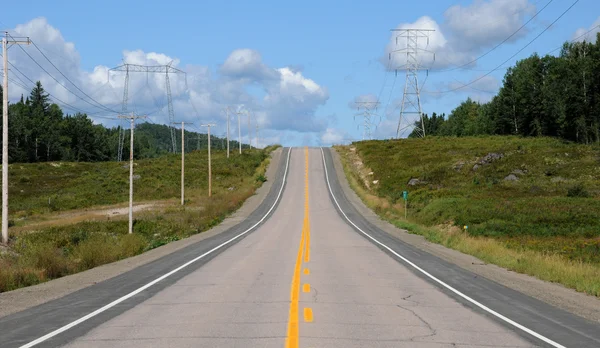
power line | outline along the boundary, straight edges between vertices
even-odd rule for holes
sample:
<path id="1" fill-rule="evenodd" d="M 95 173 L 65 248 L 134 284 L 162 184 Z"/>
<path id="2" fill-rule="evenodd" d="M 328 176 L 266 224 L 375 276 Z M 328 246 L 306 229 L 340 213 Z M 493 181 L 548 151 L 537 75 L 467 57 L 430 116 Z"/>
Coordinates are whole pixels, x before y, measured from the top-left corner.
<path id="1" fill-rule="evenodd" d="M 24 49 L 20 46 L 19 47 L 30 59 L 56 82 L 66 90 L 75 96 L 79 99 L 89 104 L 94 107 L 99 107 L 84 99 L 82 98 L 68 88 L 57 79 L 51 74 L 38 62 Z M 119 113 L 110 109 L 106 109 L 110 112 Z"/>
<path id="2" fill-rule="evenodd" d="M 431 72 L 439 73 L 443 72 L 447 72 L 457 70 L 463 68 L 472 64 L 486 56 L 501 46 L 513 37 L 524 28 L 532 21 L 545 9 L 554 1 L 552 0 L 549 1 L 527 21 L 522 25 L 519 28 L 506 38 L 495 46 L 483 54 L 472 60 L 460 66 L 448 69 L 438 70 L 431 70 Z"/>
<path id="3" fill-rule="evenodd" d="M 569 41 L 568 42 L 572 43 L 577 41 L 583 37 L 588 35 L 590 33 L 599 28 L 600 28 L 600 25 L 597 25 L 589 30 L 583 34 Z M 560 46 L 546 53 L 545 55 L 547 55 L 554 52 L 559 49 L 563 48 L 563 45 Z"/>
<path id="4" fill-rule="evenodd" d="M 575 0 L 566 10 L 562 12 L 560 16 L 558 17 L 552 22 L 541 32 L 518 51 L 510 57 L 496 67 L 480 77 L 465 84 L 460 82 L 461 86 L 444 91 L 426 92 L 432 94 L 441 94 L 453 92 L 463 88 L 471 85 L 479 81 L 488 76 L 493 72 L 508 62 L 524 50 L 535 41 L 542 35 L 552 26 L 557 22 L 581 0 Z"/>
<path id="5" fill-rule="evenodd" d="M 58 98 L 54 96 L 50 93 L 46 91 L 49 97 L 55 101 L 59 101 L 56 103 L 64 107 L 86 114 L 90 115 L 92 114 L 96 114 L 99 112 L 92 113 L 88 113 L 84 110 L 76 107 L 70 104 L 65 102 Z M 36 85 L 36 83 L 13 64 L 9 61 L 8 63 L 14 70 L 18 72 L 34 86 Z M 19 75 L 14 75 L 17 76 Z"/>
<path id="6" fill-rule="evenodd" d="M 40 49 L 36 44 L 34 41 L 31 41 L 33 45 L 40 53 L 58 72 L 80 92 L 94 102 L 101 108 L 109 112 L 111 112 L 118 113 L 118 112 L 107 107 L 103 105 L 94 99 L 90 96 L 74 83 L 48 58 Z"/>

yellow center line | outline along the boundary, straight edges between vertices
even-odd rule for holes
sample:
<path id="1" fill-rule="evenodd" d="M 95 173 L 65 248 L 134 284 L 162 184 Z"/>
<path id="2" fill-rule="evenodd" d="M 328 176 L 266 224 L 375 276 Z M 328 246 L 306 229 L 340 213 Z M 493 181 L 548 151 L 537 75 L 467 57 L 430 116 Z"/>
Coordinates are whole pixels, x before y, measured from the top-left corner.
<path id="1" fill-rule="evenodd" d="M 308 242 L 309 228 L 308 217 L 309 207 L 308 203 L 309 199 L 308 194 L 308 148 L 305 148 L 305 196 L 304 217 L 304 221 L 302 229 L 301 239 L 298 252 L 291 286 L 290 299 L 290 305 L 288 325 L 285 347 L 288 348 L 298 348 L 299 344 L 299 307 L 300 285 L 300 278 L 302 266 L 302 258 L 304 254 L 305 262 L 308 262 L 307 255 L 304 253 L 305 245 L 308 249 Z M 304 308 L 304 317 L 306 323 L 312 321 L 312 310 L 309 308 Z M 310 321 L 307 320 L 307 313 L 310 313 Z"/>
<path id="2" fill-rule="evenodd" d="M 310 308 L 304 308 L 304 321 L 307 322 L 312 322 L 313 320 L 313 316 L 312 309 Z"/>
<path id="3" fill-rule="evenodd" d="M 304 269 L 304 274 L 307 275 L 311 274 L 310 273 L 310 270 L 307 268 Z"/>
<path id="4" fill-rule="evenodd" d="M 309 283 L 305 283 L 304 285 L 303 283 L 303 292 L 306 293 L 310 292 L 310 285 Z"/>

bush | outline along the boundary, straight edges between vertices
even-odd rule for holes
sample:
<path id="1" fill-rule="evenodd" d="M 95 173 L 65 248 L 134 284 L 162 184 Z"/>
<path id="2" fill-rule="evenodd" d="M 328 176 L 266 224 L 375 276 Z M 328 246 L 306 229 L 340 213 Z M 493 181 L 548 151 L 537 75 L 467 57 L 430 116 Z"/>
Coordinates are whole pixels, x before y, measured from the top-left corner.
<path id="1" fill-rule="evenodd" d="M 267 179 L 263 174 L 259 174 L 258 176 L 257 174 L 256 181 L 259 182 L 263 183 L 267 181 Z"/>
<path id="2" fill-rule="evenodd" d="M 590 194 L 584 186 L 583 184 L 579 183 L 569 188 L 567 192 L 567 197 L 576 197 L 585 198 L 590 197 Z"/>

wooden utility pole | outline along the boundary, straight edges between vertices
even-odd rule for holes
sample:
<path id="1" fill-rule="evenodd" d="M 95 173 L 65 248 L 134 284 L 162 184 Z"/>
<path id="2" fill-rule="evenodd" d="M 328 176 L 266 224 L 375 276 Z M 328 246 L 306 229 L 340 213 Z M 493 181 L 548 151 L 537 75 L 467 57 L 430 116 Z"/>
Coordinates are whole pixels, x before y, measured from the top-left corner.
<path id="1" fill-rule="evenodd" d="M 230 122 L 229 111 L 229 107 L 226 108 L 227 124 L 227 158 L 229 158 L 230 154 L 230 144 L 229 146 L 230 138 Z"/>
<path id="2" fill-rule="evenodd" d="M 7 244 L 8 242 L 8 125 L 8 71 L 8 44 L 31 44 L 29 38 L 14 38 L 7 32 L 5 32 L 5 37 L 2 38 L 3 70 L 4 75 L 3 82 L 3 108 L 2 123 L 3 127 L 2 138 L 2 243 Z"/>
<path id="3" fill-rule="evenodd" d="M 138 118 L 146 118 L 146 116 L 136 116 L 132 113 L 131 115 L 121 115 L 117 117 L 122 118 L 130 119 L 130 168 L 129 179 L 130 183 L 129 188 L 129 222 L 128 233 L 132 234 L 133 230 L 133 166 L 134 132 L 135 120 Z"/>
<path id="4" fill-rule="evenodd" d="M 210 130 L 211 126 L 215 126 L 215 124 L 207 123 L 209 124 L 204 124 L 200 125 L 203 127 L 207 127 L 208 149 L 208 196 L 211 197 L 212 195 L 212 185 L 211 164 L 211 149 Z"/>
<path id="5" fill-rule="evenodd" d="M 193 124 L 191 123 L 182 121 L 181 123 L 180 121 L 182 134 L 181 137 L 181 147 L 182 151 L 181 158 L 181 205 L 184 205 L 184 182 L 185 176 L 184 177 L 185 170 L 184 172 L 185 164 L 185 142 L 184 125 L 187 124 Z M 173 124 L 177 124 L 180 122 L 173 122 Z"/>

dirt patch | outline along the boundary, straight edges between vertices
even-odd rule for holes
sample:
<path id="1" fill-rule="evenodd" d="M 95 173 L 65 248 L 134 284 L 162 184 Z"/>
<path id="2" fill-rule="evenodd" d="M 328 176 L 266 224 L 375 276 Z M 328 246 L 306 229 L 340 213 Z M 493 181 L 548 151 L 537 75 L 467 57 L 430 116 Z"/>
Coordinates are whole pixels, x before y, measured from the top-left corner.
<path id="1" fill-rule="evenodd" d="M 128 205 L 119 204 L 119 205 L 108 206 L 63 212 L 55 215 L 47 215 L 38 217 L 34 216 L 31 221 L 25 222 L 18 226 L 10 227 L 10 233 L 20 233 L 33 230 L 55 226 L 61 226 L 79 223 L 85 221 L 112 220 L 122 219 L 127 217 L 129 210 Z M 139 203 L 133 206 L 133 213 L 150 210 L 155 210 L 176 204 L 174 202 L 166 201 L 155 201 L 151 202 Z"/>

